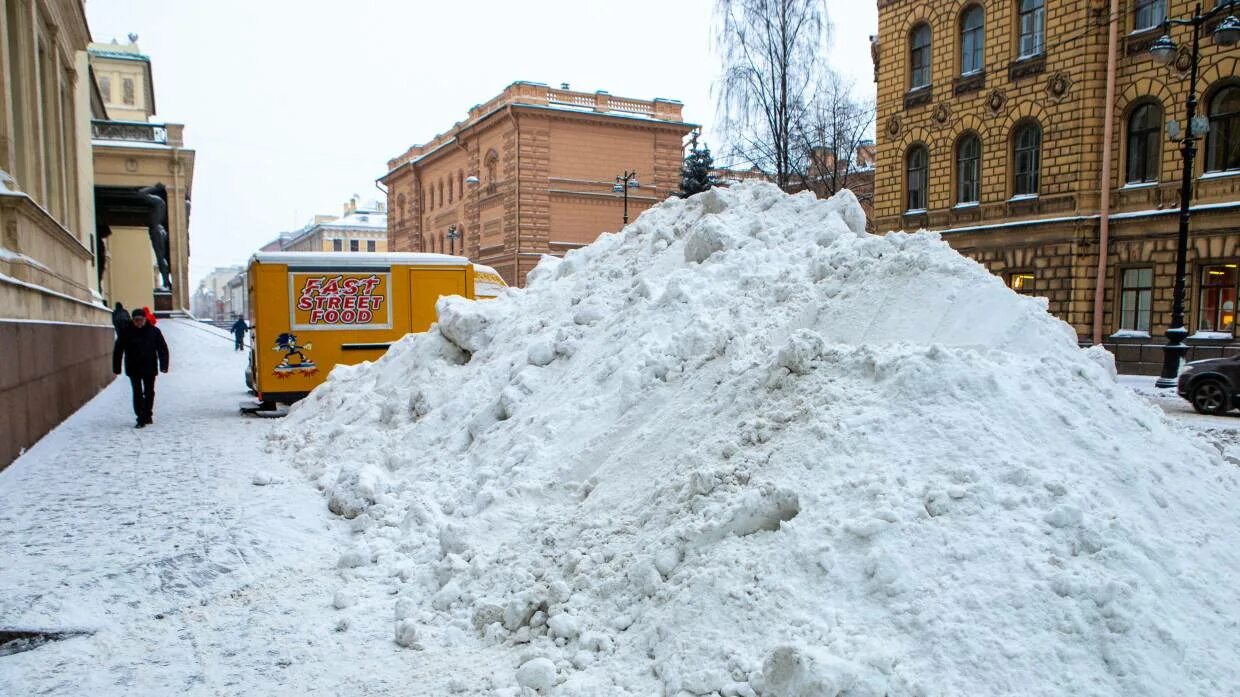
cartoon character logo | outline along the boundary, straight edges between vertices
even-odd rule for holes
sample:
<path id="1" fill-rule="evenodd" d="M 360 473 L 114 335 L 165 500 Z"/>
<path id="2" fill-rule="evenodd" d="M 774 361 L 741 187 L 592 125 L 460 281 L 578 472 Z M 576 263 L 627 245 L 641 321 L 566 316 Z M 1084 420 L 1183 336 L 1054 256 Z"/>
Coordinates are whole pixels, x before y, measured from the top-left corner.
<path id="1" fill-rule="evenodd" d="M 292 374 L 297 373 L 311 375 L 317 373 L 317 366 L 304 352 L 312 349 L 312 344 L 308 343 L 303 345 L 299 343 L 295 334 L 285 332 L 279 335 L 272 350 L 284 352 L 284 356 L 280 364 L 275 367 L 274 374 L 278 377 L 287 377 Z"/>

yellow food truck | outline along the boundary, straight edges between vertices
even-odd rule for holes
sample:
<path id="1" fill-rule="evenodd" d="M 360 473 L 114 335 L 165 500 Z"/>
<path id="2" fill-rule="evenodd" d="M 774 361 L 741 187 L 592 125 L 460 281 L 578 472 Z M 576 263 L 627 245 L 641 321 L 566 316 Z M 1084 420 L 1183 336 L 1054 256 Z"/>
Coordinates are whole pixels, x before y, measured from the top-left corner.
<path id="1" fill-rule="evenodd" d="M 295 252 L 258 252 L 251 258 L 247 272 L 252 343 L 246 382 L 257 395 L 257 402 L 242 403 L 243 412 L 275 412 L 279 405 L 298 401 L 323 381 L 334 366 L 378 359 L 391 344 L 411 332 L 425 332 L 436 320 L 435 304 L 441 296 L 456 295 L 472 298 L 495 298 L 507 285 L 491 267 L 473 264 L 463 257 L 424 253 Z"/>

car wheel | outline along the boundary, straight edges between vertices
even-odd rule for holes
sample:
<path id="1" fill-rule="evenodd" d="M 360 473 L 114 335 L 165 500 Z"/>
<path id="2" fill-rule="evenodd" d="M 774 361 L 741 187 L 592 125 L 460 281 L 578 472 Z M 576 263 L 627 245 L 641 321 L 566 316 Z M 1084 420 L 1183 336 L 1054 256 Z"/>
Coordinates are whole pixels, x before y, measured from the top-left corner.
<path id="1" fill-rule="evenodd" d="M 1231 410 L 1231 400 L 1227 389 L 1223 383 L 1217 380 L 1208 379 L 1201 381 L 1193 386 L 1190 396 L 1193 407 L 1198 412 L 1204 414 L 1219 415 Z"/>

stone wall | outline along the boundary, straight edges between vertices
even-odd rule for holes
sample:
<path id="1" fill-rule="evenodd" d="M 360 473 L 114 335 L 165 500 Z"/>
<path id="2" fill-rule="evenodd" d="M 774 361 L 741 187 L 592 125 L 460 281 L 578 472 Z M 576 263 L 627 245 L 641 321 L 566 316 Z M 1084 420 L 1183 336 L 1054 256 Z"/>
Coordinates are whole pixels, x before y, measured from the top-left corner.
<path id="1" fill-rule="evenodd" d="M 0 469 L 11 463 L 22 450 L 29 447 L 71 414 L 112 380 L 111 355 L 114 339 L 112 326 L 100 326 L 0 320 L 0 362 L 6 366 L 0 373 Z"/>

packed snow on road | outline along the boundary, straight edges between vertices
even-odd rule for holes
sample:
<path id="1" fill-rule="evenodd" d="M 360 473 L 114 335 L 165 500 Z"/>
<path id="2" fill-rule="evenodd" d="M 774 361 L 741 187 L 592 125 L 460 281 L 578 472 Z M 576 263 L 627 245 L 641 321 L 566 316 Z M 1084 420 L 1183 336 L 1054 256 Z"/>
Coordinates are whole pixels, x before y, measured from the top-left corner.
<path id="1" fill-rule="evenodd" d="M 537 266 L 527 287 L 490 302 L 441 299 L 439 324 L 428 333 L 406 337 L 376 363 L 339 369 L 270 434 L 269 449 L 307 474 L 351 531 L 338 552 L 330 599 L 342 634 L 393 649 L 417 694 L 708 695 L 777 697 L 919 695 L 1240 695 L 1240 506 L 1240 468 L 1117 382 L 1109 353 L 1078 349 L 1073 330 L 929 233 L 868 236 L 860 206 L 847 191 L 827 201 L 747 184 L 663 203 L 617 234 Z"/>

